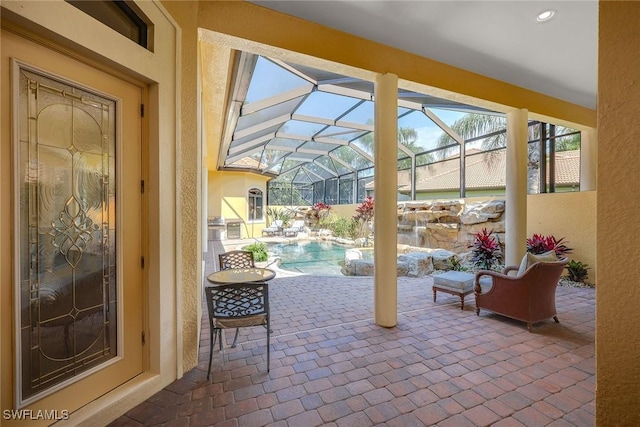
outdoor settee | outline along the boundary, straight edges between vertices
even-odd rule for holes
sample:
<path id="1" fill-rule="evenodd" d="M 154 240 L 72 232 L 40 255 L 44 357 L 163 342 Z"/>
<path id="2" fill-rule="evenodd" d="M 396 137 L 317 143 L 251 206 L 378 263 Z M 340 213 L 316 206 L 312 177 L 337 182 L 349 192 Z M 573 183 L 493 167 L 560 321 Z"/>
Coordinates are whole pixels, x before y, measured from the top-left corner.
<path id="1" fill-rule="evenodd" d="M 485 270 L 478 271 L 475 275 L 474 285 L 476 304 L 476 314 L 479 315 L 482 308 L 504 316 L 525 322 L 530 333 L 533 324 L 552 318 L 558 323 L 555 300 L 556 290 L 559 279 L 568 260 L 564 258 L 556 261 L 544 261 L 534 262 L 518 274 L 514 275 L 508 274 L 520 268 L 516 266 L 506 267 L 503 273 Z M 486 284 L 491 280 L 490 289 Z"/>
<path id="2" fill-rule="evenodd" d="M 295 220 L 292 225 L 292 226 L 284 229 L 283 231 L 285 236 L 288 237 L 293 237 L 297 236 L 298 233 L 304 230 L 305 226 L 304 220 Z"/>
<path id="3" fill-rule="evenodd" d="M 267 227 L 262 229 L 262 235 L 264 236 L 265 234 L 270 236 L 275 235 L 277 235 L 281 233 L 283 228 L 283 220 L 275 220 Z"/>

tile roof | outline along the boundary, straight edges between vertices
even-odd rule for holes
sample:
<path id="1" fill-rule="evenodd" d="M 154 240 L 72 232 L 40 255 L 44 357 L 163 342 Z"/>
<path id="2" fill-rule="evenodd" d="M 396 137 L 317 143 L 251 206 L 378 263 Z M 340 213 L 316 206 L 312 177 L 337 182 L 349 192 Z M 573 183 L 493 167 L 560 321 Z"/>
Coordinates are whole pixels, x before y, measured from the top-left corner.
<path id="1" fill-rule="evenodd" d="M 466 170 L 466 189 L 480 189 L 503 188 L 506 184 L 506 151 L 502 150 L 487 153 L 476 149 L 467 151 Z M 437 191 L 459 189 L 460 176 L 459 158 L 455 157 L 440 162 L 417 168 L 417 191 Z M 556 186 L 570 186 L 579 184 L 580 160 L 580 150 L 556 152 Z M 398 188 L 402 191 L 409 191 L 411 187 L 409 170 L 399 171 L 398 178 Z M 365 188 L 374 189 L 374 183 L 370 182 Z"/>

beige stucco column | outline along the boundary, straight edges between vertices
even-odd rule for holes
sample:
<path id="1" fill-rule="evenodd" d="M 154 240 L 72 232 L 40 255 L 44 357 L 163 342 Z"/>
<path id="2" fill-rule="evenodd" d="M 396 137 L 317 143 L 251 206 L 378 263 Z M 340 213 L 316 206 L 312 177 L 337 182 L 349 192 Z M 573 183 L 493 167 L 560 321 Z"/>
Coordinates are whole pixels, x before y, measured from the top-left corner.
<path id="1" fill-rule="evenodd" d="M 397 164 L 397 103 L 398 81 L 397 76 L 392 74 L 378 74 L 375 80 L 375 123 L 374 127 L 375 143 L 374 155 L 375 167 L 374 183 L 375 187 L 374 234 L 374 289 L 375 319 L 376 324 L 385 327 L 394 327 L 397 323 Z"/>
<path id="2" fill-rule="evenodd" d="M 580 191 L 591 191 L 596 190 L 597 162 L 597 130 L 592 128 L 581 132 L 580 165 Z"/>
<path id="3" fill-rule="evenodd" d="M 506 220 L 505 265 L 518 265 L 526 251 L 527 199 L 527 177 L 528 149 L 527 145 L 528 135 L 528 111 L 524 109 L 518 109 L 507 113 L 507 140 L 506 155 L 507 159 L 506 170 Z"/>

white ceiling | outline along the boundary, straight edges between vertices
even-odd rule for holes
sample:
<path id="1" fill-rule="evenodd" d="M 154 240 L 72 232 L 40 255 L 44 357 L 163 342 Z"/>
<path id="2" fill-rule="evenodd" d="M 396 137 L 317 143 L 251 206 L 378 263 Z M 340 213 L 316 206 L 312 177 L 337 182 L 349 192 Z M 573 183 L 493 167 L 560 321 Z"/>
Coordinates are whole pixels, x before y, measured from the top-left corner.
<path id="1" fill-rule="evenodd" d="M 532 1 L 517 0 L 505 1 L 472 0 L 468 1 L 404 1 L 338 0 L 330 1 L 270 0 L 253 2 L 262 6 L 401 49 L 445 63 L 504 81 L 590 108 L 596 107 L 598 4 L 596 0 Z M 553 19 L 545 23 L 536 23 L 536 15 L 547 8 L 558 11 Z"/>

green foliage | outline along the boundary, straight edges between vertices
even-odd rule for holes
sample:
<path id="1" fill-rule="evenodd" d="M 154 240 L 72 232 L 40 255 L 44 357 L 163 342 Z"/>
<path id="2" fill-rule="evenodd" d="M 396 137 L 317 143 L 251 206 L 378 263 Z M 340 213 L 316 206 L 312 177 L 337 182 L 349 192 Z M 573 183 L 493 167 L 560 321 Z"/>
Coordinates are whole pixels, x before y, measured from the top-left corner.
<path id="1" fill-rule="evenodd" d="M 568 276 L 571 281 L 576 282 L 584 283 L 588 277 L 588 264 L 583 264 L 582 262 L 571 260 L 565 267 L 568 271 Z"/>
<path id="2" fill-rule="evenodd" d="M 244 250 L 252 252 L 254 257 L 254 261 L 257 262 L 268 261 L 268 255 L 265 243 L 261 242 L 256 242 L 245 246 Z"/>
<path id="3" fill-rule="evenodd" d="M 464 266 L 462 264 L 460 260 L 457 256 L 453 256 L 455 257 L 450 258 L 450 262 L 451 270 L 456 271 L 467 271 L 468 269 Z"/>
<path id="4" fill-rule="evenodd" d="M 356 230 L 357 222 L 353 218 L 337 217 L 331 225 L 331 229 L 335 236 L 353 239 L 357 238 L 356 237 Z"/>
<path id="5" fill-rule="evenodd" d="M 292 217 L 292 213 L 284 209 L 272 208 L 267 208 L 267 214 L 271 219 L 271 221 L 278 220 L 283 220 L 283 226 L 288 226 Z"/>

